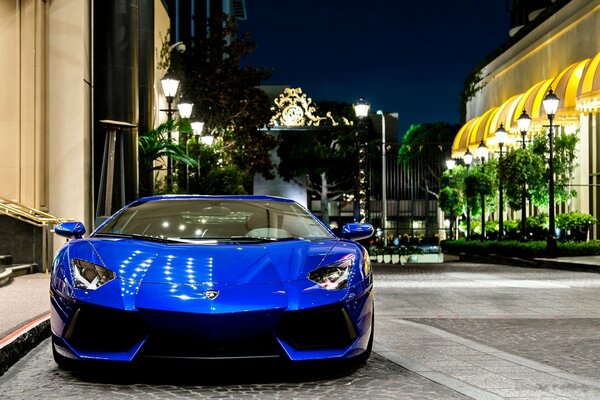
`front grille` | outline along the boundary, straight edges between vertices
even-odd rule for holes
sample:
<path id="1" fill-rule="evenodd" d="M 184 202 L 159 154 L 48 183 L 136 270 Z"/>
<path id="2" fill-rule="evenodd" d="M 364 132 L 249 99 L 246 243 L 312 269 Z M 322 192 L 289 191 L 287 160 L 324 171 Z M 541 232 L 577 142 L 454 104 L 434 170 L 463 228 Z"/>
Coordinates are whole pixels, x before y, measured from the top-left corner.
<path id="1" fill-rule="evenodd" d="M 278 329 L 278 336 L 298 349 L 342 348 L 350 345 L 357 337 L 356 330 L 346 311 L 342 306 L 335 308 L 315 309 L 311 310 L 287 312 L 283 314 Z"/>
<path id="2" fill-rule="evenodd" d="M 151 358 L 216 359 L 249 358 L 275 358 L 281 356 L 281 351 L 280 347 L 273 337 L 235 338 L 237 339 L 217 339 L 205 337 L 173 335 L 160 335 L 156 334 L 151 336 L 142 349 L 141 357 Z"/>
<path id="3" fill-rule="evenodd" d="M 65 338 L 69 344 L 79 351 L 112 352 L 124 352 L 129 350 L 146 336 L 146 329 L 142 317 L 136 312 L 124 311 L 89 305 L 78 306 L 65 332 Z"/>

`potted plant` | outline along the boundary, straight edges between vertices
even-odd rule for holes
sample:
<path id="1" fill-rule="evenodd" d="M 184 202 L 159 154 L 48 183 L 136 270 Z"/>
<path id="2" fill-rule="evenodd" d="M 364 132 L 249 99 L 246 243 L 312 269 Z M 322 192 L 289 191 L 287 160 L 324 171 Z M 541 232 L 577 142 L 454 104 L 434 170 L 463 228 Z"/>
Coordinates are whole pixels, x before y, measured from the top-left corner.
<path id="1" fill-rule="evenodd" d="M 549 219 L 547 213 L 540 213 L 540 214 L 527 217 L 526 222 L 527 226 L 527 230 L 531 239 L 536 240 L 543 240 L 548 236 L 548 232 Z"/>
<path id="2" fill-rule="evenodd" d="M 596 218 L 590 214 L 582 213 L 577 211 L 557 215 L 556 220 L 556 224 L 560 231 L 560 237 L 568 240 L 583 241 L 587 241 L 587 234 L 590 227 L 598 222 Z"/>

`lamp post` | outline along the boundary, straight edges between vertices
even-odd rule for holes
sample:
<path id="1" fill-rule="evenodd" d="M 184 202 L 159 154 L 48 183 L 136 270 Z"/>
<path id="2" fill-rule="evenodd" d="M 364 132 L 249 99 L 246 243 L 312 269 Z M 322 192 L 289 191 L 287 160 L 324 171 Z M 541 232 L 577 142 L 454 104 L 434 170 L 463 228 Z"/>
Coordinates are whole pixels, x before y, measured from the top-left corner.
<path id="1" fill-rule="evenodd" d="M 196 143 L 198 152 L 197 153 L 197 172 L 196 170 L 197 177 L 196 177 L 198 184 L 198 191 L 200 187 L 201 165 L 200 166 L 201 155 L 200 142 L 202 137 L 204 122 L 196 121 L 191 123 L 191 127 L 194 135 L 196 138 Z"/>
<path id="2" fill-rule="evenodd" d="M 504 235 L 503 218 L 503 211 L 504 207 L 503 200 L 503 183 L 501 178 L 499 177 L 498 181 L 499 183 L 499 222 L 498 226 L 499 230 L 499 234 L 498 238 L 502 239 Z M 502 123 L 495 133 L 495 135 L 499 148 L 499 157 L 501 162 L 503 155 L 503 147 L 506 142 L 508 138 L 508 135 Z"/>
<path id="3" fill-rule="evenodd" d="M 455 231 L 454 231 L 456 223 L 455 222 L 455 217 L 453 213 L 453 211 L 450 216 L 450 234 L 452 239 L 456 239 Z M 456 160 L 452 158 L 446 160 L 446 166 L 449 171 L 451 176 L 453 170 L 456 165 Z"/>
<path id="4" fill-rule="evenodd" d="M 177 108 L 181 119 L 189 119 L 191 116 L 194 104 L 182 95 L 177 105 Z M 188 153 L 188 136 L 186 132 L 182 132 L 180 136 L 180 144 L 184 143 L 185 145 L 186 156 Z M 186 191 L 189 193 L 189 176 L 188 165 L 184 163 L 184 171 Z M 178 175 L 181 180 L 181 176 L 179 173 Z"/>
<path id="5" fill-rule="evenodd" d="M 483 140 L 481 140 L 480 144 L 477 149 L 477 155 L 481 161 L 481 169 L 483 175 L 485 172 L 484 164 L 488 156 L 489 151 Z M 484 241 L 486 233 L 485 218 L 485 194 L 481 192 L 480 198 L 481 196 L 481 240 Z"/>
<path id="6" fill-rule="evenodd" d="M 469 239 L 470 237 L 470 208 L 468 198 L 466 198 L 466 207 L 467 217 L 466 221 L 467 225 L 466 230 L 466 238 Z M 464 163 L 467 167 L 467 173 L 469 170 L 469 168 L 473 160 L 473 156 L 467 147 L 467 150 L 463 156 L 463 161 Z"/>
<path id="7" fill-rule="evenodd" d="M 522 137 L 522 149 L 525 149 L 526 145 L 526 137 L 531 121 L 531 119 L 524 108 L 521 115 L 517 121 L 518 127 Z M 521 221 L 521 232 L 523 241 L 527 240 L 526 212 L 526 182 L 524 179 L 523 184 L 521 199 L 521 208 L 522 212 Z"/>
<path id="8" fill-rule="evenodd" d="M 367 218 L 367 212 L 366 208 L 367 198 L 366 189 L 367 185 L 366 168 L 366 152 L 363 135 L 365 118 L 367 117 L 370 109 L 370 104 L 365 101 L 364 98 L 360 98 L 357 103 L 353 105 L 356 116 L 359 120 L 358 125 L 358 129 L 356 138 L 356 142 L 358 157 L 356 184 L 356 192 L 354 209 L 354 219 L 358 222 L 366 222 Z"/>
<path id="9" fill-rule="evenodd" d="M 168 121 L 172 120 L 174 114 L 177 110 L 172 107 L 175 96 L 180 82 L 172 71 L 168 71 L 165 75 L 161 80 L 161 85 L 165 96 L 167 101 L 167 109 L 160 110 L 166 112 Z M 172 186 L 172 161 L 171 157 L 167 157 L 167 187 L 169 190 Z M 168 137 L 169 143 L 172 138 L 172 133 L 169 129 Z"/>
<path id="10" fill-rule="evenodd" d="M 547 239 L 546 253 L 548 257 L 556 257 L 557 250 L 557 246 L 555 232 L 555 217 L 554 186 L 553 146 L 553 120 L 557 110 L 559 102 L 559 99 L 553 92 L 551 88 L 548 93 L 544 98 L 542 102 L 550 123 L 549 128 L 549 211 L 549 233 Z"/>
<path id="11" fill-rule="evenodd" d="M 386 153 L 386 132 L 385 115 L 382 110 L 378 110 L 376 115 L 380 115 L 382 120 L 382 145 L 381 149 L 382 163 L 382 215 L 381 222 L 384 235 L 384 246 L 387 247 L 386 221 L 387 223 L 387 176 Z"/>

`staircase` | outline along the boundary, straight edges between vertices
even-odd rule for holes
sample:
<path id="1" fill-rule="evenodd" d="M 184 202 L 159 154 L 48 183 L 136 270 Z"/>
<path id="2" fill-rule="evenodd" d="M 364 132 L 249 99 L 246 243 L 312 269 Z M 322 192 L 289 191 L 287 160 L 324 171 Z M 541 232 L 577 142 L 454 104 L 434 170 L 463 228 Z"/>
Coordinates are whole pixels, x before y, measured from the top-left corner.
<path id="1" fill-rule="evenodd" d="M 13 277 L 29 273 L 49 270 L 52 258 L 52 231 L 55 225 L 68 219 L 58 218 L 42 211 L 28 207 L 10 200 L 0 197 L 0 285 L 4 284 Z"/>

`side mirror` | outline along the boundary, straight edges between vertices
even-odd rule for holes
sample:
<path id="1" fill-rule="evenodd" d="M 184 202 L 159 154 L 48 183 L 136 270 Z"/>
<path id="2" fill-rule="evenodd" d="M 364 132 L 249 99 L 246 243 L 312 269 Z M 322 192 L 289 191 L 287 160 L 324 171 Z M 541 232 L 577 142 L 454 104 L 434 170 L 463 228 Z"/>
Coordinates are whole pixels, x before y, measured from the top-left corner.
<path id="1" fill-rule="evenodd" d="M 344 225 L 341 232 L 341 237 L 352 240 L 358 240 L 365 239 L 373 235 L 374 229 L 371 224 L 363 223 L 349 223 Z"/>
<path id="2" fill-rule="evenodd" d="M 73 221 L 68 221 L 60 223 L 54 227 L 54 231 L 57 235 L 71 239 L 78 239 L 82 238 L 86 231 L 85 226 L 81 222 Z"/>

